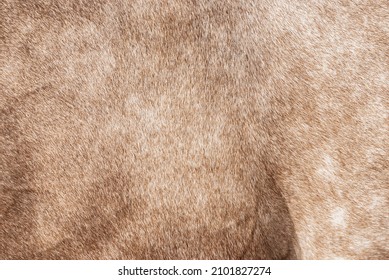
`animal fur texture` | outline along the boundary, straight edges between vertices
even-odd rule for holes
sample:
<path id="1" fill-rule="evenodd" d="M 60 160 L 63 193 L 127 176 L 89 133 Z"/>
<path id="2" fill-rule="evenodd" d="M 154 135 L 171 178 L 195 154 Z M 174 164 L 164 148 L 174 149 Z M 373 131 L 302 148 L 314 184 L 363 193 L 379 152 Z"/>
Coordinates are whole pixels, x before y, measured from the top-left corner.
<path id="1" fill-rule="evenodd" d="M 271 0 L 212 0 L 110 1 L 2 0 L 0 6 L 1 69 L 0 76 L 0 259 L 376 259 L 389 259 L 389 1 L 385 0 Z"/>

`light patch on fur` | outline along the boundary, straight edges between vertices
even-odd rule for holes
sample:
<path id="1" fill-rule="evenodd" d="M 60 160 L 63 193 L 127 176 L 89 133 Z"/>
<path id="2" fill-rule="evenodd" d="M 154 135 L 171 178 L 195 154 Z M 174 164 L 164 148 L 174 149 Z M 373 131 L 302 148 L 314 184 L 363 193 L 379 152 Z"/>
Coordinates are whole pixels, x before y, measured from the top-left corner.
<path id="1" fill-rule="evenodd" d="M 376 195 L 372 197 L 370 201 L 369 208 L 369 209 L 373 210 L 380 207 L 385 207 L 385 198 L 380 196 L 379 196 Z"/>
<path id="2" fill-rule="evenodd" d="M 317 174 L 326 181 L 330 182 L 336 179 L 336 164 L 332 157 L 330 155 L 326 154 L 324 154 L 323 158 L 323 162 L 321 166 L 317 169 Z"/>
<path id="3" fill-rule="evenodd" d="M 343 229 L 347 227 L 347 212 L 344 208 L 340 207 L 337 207 L 332 211 L 331 216 L 331 221 L 332 225 L 339 229 Z"/>
<path id="4" fill-rule="evenodd" d="M 377 96 L 373 99 L 371 99 L 367 106 L 363 107 L 361 111 L 360 110 L 359 120 L 363 125 L 366 130 L 371 130 L 376 128 L 377 127 L 381 128 L 387 127 L 387 119 L 389 114 L 388 111 L 389 111 L 385 106 L 383 100 L 380 96 Z"/>
<path id="5" fill-rule="evenodd" d="M 350 249 L 359 253 L 363 252 L 365 250 L 370 248 L 372 242 L 369 240 L 363 237 L 356 237 L 351 239 L 352 241 L 352 245 L 351 243 Z"/>
<path id="6" fill-rule="evenodd" d="M 385 153 L 384 149 L 380 148 L 373 147 L 371 148 L 366 149 L 365 153 L 366 157 L 368 163 L 373 163 L 377 161 L 381 156 L 382 159 L 385 155 Z"/>

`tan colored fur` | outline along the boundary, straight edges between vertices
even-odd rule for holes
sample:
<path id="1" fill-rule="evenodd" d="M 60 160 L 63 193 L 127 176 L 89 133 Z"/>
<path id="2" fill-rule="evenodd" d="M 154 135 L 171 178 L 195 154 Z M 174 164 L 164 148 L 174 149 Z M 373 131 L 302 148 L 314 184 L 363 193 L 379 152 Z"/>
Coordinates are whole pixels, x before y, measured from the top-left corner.
<path id="1" fill-rule="evenodd" d="M 163 1 L 28 1 L 2 0 L 0 6 L 0 36 L 1 40 L 0 83 L 0 259 L 292 259 L 389 259 L 389 121 L 389 4 L 388 0 L 296 1 L 289 0 Z"/>

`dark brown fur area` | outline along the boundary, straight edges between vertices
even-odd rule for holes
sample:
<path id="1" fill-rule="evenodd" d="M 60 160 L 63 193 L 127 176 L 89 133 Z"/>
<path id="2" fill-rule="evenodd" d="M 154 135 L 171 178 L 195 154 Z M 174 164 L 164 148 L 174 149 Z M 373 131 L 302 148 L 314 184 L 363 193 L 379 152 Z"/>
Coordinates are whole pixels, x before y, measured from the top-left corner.
<path id="1" fill-rule="evenodd" d="M 9 0 L 0 2 L 0 259 L 389 259 L 389 130 L 388 113 L 389 56 L 388 1 L 276 1 L 75 1 L 24 1 Z"/>

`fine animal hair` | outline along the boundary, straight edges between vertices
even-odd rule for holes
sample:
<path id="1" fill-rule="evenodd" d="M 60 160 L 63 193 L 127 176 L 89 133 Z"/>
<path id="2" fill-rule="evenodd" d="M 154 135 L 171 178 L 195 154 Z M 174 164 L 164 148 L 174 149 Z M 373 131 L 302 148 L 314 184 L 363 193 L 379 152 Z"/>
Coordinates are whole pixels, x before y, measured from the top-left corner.
<path id="1" fill-rule="evenodd" d="M 0 259 L 376 259 L 389 259 L 389 0 L 209 0 L 113 1 L 1 0 L 0 8 Z"/>

